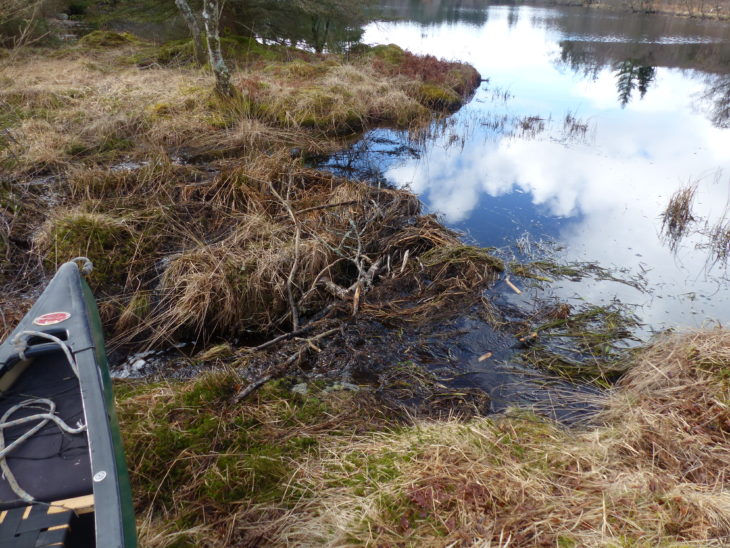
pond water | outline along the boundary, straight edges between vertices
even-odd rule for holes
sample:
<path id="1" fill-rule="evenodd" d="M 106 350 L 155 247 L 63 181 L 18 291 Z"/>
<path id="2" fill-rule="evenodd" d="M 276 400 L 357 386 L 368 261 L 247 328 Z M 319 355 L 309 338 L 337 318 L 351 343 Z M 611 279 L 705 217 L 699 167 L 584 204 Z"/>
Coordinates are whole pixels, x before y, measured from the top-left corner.
<path id="1" fill-rule="evenodd" d="M 499 248 L 503 255 L 524 260 L 548 257 L 559 262 L 590 261 L 615 271 L 616 276 L 637 282 L 629 284 L 588 278 L 578 281 L 563 281 L 518 295 L 503 291 L 501 299 L 516 301 L 547 290 L 556 298 L 571 302 L 609 303 L 616 300 L 632 305 L 646 332 L 671 328 L 696 327 L 730 320 L 727 267 L 713 257 L 709 235 L 726 217 L 730 193 L 730 24 L 654 15 L 625 14 L 585 8 L 495 5 L 483 1 L 385 2 L 386 13 L 399 20 L 369 24 L 363 41 L 370 44 L 394 43 L 413 52 L 472 63 L 485 80 L 467 105 L 424 137 L 387 129 L 373 129 L 348 150 L 328 160 L 329 169 L 387 181 L 417 192 L 428 210 L 440 214 L 445 223 L 464 232 L 468 241 Z M 674 192 L 688 185 L 697 185 L 689 233 L 673 245 L 662 234 L 662 214 Z M 511 277 L 514 283 L 528 285 L 526 281 Z"/>

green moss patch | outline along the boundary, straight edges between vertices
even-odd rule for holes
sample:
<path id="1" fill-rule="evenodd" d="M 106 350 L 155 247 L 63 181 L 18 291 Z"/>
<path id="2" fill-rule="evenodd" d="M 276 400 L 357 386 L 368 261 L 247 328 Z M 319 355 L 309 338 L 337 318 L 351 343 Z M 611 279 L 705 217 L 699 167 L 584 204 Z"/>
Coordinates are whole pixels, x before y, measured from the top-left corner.
<path id="1" fill-rule="evenodd" d="M 246 383 L 232 370 L 209 372 L 195 381 L 147 384 L 127 381 L 115 384 L 117 403 L 137 509 L 145 508 L 167 521 L 185 521 L 190 527 L 236 515 L 245 522 L 248 509 L 258 505 L 267 505 L 284 510 L 309 495 L 291 487 L 290 481 L 302 460 L 319 454 L 321 446 L 382 425 L 382 416 L 370 408 L 368 398 L 346 392 L 322 392 L 312 384 L 307 395 L 291 392 L 294 381 L 285 379 L 267 384 L 248 401 L 236 404 L 233 397 Z"/>
<path id="2" fill-rule="evenodd" d="M 451 89 L 433 84 L 422 84 L 419 89 L 418 93 L 419 101 L 425 106 L 434 110 L 439 110 L 452 111 L 458 109 L 462 103 L 462 98 L 456 92 Z"/>
<path id="3" fill-rule="evenodd" d="M 371 48 L 370 51 L 374 56 L 392 65 L 399 65 L 403 63 L 406 58 L 406 51 L 395 44 L 389 44 L 387 45 L 378 45 Z"/>
<path id="4" fill-rule="evenodd" d="M 83 36 L 79 41 L 80 45 L 91 48 L 113 48 L 138 43 L 139 41 L 135 36 L 129 33 L 121 33 L 105 30 L 96 30 Z"/>
<path id="5" fill-rule="evenodd" d="M 191 63 L 195 61 L 193 42 L 190 40 L 178 40 L 165 43 L 159 46 L 144 47 L 129 58 L 131 62 L 140 66 L 147 66 L 155 64 L 166 66 Z"/>
<path id="6" fill-rule="evenodd" d="M 79 211 L 73 211 L 50 219 L 37 239 L 37 247 L 44 257 L 44 262 L 49 270 L 54 270 L 57 265 L 79 256 L 87 256 L 94 264 L 94 270 L 88 279 L 91 285 L 97 288 L 122 283 L 127 277 L 135 256 L 137 236 L 136 232 L 126 220 L 99 213 L 90 213 Z"/>

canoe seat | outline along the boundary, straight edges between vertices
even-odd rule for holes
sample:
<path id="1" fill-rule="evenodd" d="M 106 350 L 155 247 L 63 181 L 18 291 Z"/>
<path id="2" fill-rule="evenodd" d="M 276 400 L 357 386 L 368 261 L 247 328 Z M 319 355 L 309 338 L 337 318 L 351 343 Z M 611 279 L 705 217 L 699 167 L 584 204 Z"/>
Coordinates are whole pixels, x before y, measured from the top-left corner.
<path id="1" fill-rule="evenodd" d="M 94 498 L 90 495 L 51 502 L 50 505 L 32 505 L 5 510 L 0 513 L 0 548 L 38 548 L 66 546 L 75 525 L 79 524 L 78 516 L 93 512 Z"/>
<path id="2" fill-rule="evenodd" d="M 58 546 L 65 546 L 70 530 L 71 523 L 75 515 L 73 511 L 67 510 L 50 514 L 46 505 L 34 505 L 6 510 L 0 513 L 0 548 L 36 548 Z"/>

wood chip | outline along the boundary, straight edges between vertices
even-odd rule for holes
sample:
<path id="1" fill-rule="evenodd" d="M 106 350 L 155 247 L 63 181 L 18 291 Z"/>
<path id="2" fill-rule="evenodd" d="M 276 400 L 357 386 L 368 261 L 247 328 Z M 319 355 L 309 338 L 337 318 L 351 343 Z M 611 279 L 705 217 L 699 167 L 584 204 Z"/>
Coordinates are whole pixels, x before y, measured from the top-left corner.
<path id="1" fill-rule="evenodd" d="M 522 291 L 515 285 L 510 281 L 509 277 L 506 277 L 504 281 L 517 295 L 522 294 Z"/>
<path id="2" fill-rule="evenodd" d="M 361 288 L 360 284 L 358 284 L 355 290 L 353 300 L 353 311 L 352 315 L 355 316 L 358 312 L 361 293 Z"/>
<path id="3" fill-rule="evenodd" d="M 482 362 L 492 357 L 493 353 L 491 352 L 486 352 L 477 359 L 479 360 L 477 361 Z"/>
<path id="4" fill-rule="evenodd" d="M 400 273 L 401 275 L 404 271 L 406 267 L 408 261 L 409 253 L 409 249 L 406 249 L 406 250 L 403 257 L 402 264 L 400 269 Z"/>

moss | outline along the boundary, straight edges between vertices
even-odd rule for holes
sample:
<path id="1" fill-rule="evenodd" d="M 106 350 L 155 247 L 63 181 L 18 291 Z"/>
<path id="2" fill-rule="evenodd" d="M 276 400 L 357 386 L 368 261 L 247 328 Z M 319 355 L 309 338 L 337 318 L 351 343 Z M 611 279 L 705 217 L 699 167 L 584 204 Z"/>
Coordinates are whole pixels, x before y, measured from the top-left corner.
<path id="1" fill-rule="evenodd" d="M 203 478 L 204 485 L 202 496 L 220 504 L 227 504 L 244 501 L 254 501 L 262 503 L 280 499 L 286 487 L 286 478 L 291 475 L 293 468 L 284 458 L 286 454 L 283 447 L 272 444 L 263 443 L 254 447 L 248 448 L 244 454 L 220 456 Z"/>
<path id="2" fill-rule="evenodd" d="M 406 56 L 406 52 L 401 48 L 395 44 L 390 44 L 386 45 L 377 45 L 370 50 L 372 54 L 378 58 L 383 60 L 388 63 L 394 65 L 401 65 L 405 60 Z"/>
<path id="3" fill-rule="evenodd" d="M 155 64 L 166 66 L 190 63 L 195 62 L 194 49 L 192 40 L 178 40 L 165 43 L 159 46 L 146 47 L 137 52 L 130 57 L 129 61 L 140 66 L 147 66 Z"/>
<path id="4" fill-rule="evenodd" d="M 224 405 L 240 388 L 241 381 L 237 374 L 230 371 L 223 371 L 208 374 L 203 376 L 195 382 L 186 390 L 181 393 L 181 402 L 187 406 L 211 406 Z"/>
<path id="5" fill-rule="evenodd" d="M 291 393 L 294 379 L 282 379 L 268 383 L 246 402 L 237 404 L 233 397 L 241 387 L 240 377 L 230 369 L 208 373 L 193 381 L 168 383 L 116 382 L 114 390 L 137 504 L 153 504 L 155 510 L 176 511 L 170 519 L 184 519 L 187 529 L 199 524 L 203 514 L 194 510 L 205 507 L 221 518 L 231 513 L 232 506 L 273 503 L 292 504 L 306 494 L 290 483 L 303 457 L 320 452 L 320 437 L 351 436 L 354 429 L 346 423 L 358 424 L 358 429 L 377 427 L 365 418 L 353 417 L 352 412 L 343 417 L 338 401 L 351 402 L 349 393 L 340 398 L 328 392 L 329 402 L 322 399 L 315 383 L 311 384 L 312 396 Z M 372 466 L 380 478 L 390 474 L 384 458 Z M 341 430 L 333 431 L 330 425 L 339 412 L 336 422 Z"/>
<path id="6" fill-rule="evenodd" d="M 119 47 L 136 43 L 140 43 L 138 39 L 130 33 L 120 33 L 104 30 L 96 30 L 84 36 L 78 41 L 80 45 L 90 48 L 110 48 Z"/>
<path id="7" fill-rule="evenodd" d="M 443 86 L 428 83 L 424 83 L 419 87 L 418 96 L 419 102 L 430 109 L 436 110 L 453 111 L 459 108 L 462 104 L 462 100 L 461 96 L 452 90 Z"/>
<path id="8" fill-rule="evenodd" d="M 226 58 L 234 62 L 251 63 L 259 61 L 283 61 L 289 59 L 292 55 L 309 57 L 306 53 L 296 49 L 278 45 L 268 45 L 262 44 L 252 37 L 235 35 L 229 35 L 221 38 L 221 47 Z"/>
<path id="9" fill-rule="evenodd" d="M 136 233 L 125 220 L 98 213 L 71 212 L 50 220 L 41 241 L 41 247 L 44 254 L 44 262 L 47 268 L 55 269 L 56 265 L 78 256 L 87 256 L 94 264 L 94 270 L 88 279 L 93 288 L 105 287 L 123 282 L 131 268 L 136 249 Z"/>

